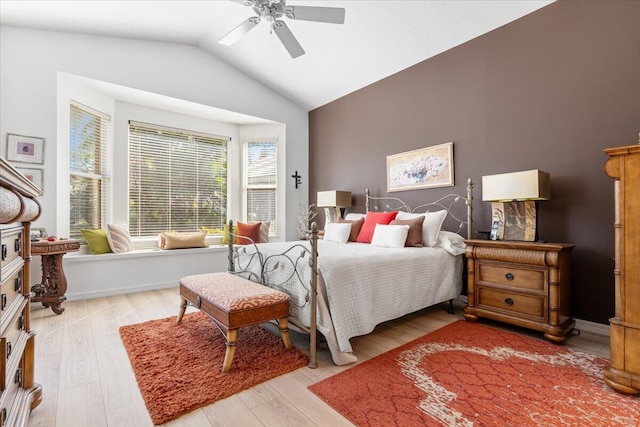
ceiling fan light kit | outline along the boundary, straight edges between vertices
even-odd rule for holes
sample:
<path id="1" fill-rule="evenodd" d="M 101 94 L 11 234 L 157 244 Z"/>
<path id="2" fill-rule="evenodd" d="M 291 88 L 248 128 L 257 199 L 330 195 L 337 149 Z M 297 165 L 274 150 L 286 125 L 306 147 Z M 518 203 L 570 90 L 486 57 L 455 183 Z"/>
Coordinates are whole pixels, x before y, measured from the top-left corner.
<path id="1" fill-rule="evenodd" d="M 229 46 L 233 45 L 252 29 L 256 27 L 263 19 L 270 23 L 271 31 L 275 33 L 292 58 L 296 58 L 306 53 L 287 25 L 280 18 L 285 17 L 289 19 L 339 24 L 344 24 L 345 8 L 301 6 L 286 6 L 286 0 L 231 0 L 235 2 L 252 8 L 257 15 L 249 18 L 225 35 L 218 43 Z"/>

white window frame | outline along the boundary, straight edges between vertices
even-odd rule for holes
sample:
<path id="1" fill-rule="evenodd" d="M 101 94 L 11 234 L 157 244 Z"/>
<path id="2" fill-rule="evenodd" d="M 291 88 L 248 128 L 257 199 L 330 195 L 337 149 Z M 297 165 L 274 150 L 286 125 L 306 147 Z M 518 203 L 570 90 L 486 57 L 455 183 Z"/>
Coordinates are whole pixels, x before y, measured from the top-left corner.
<path id="1" fill-rule="evenodd" d="M 68 178 L 70 184 L 72 176 L 77 176 L 91 178 L 99 180 L 101 189 L 100 202 L 100 224 L 91 224 L 82 228 L 88 228 L 95 227 L 105 228 L 110 216 L 112 207 L 111 200 L 111 178 L 110 157 L 112 141 L 112 117 L 105 113 L 71 99 L 68 106 L 69 116 L 69 128 L 72 122 L 71 115 L 72 117 L 71 109 L 76 108 L 88 114 L 94 115 L 100 119 L 101 132 L 100 151 L 100 174 L 96 174 L 72 170 L 70 157 L 73 153 L 70 146 L 72 133 L 69 129 L 68 150 Z M 69 234 L 71 236 L 71 205 L 70 201 L 71 193 L 69 190 L 67 201 L 69 204 L 69 213 L 66 218 Z M 79 238 L 83 237 L 79 235 L 71 237 Z"/>
<path id="2" fill-rule="evenodd" d="M 231 137 L 218 135 L 211 133 L 175 127 L 163 124 L 144 122 L 137 120 L 127 120 L 127 129 L 131 125 L 141 126 L 142 127 L 159 131 L 165 130 L 169 132 L 180 133 L 190 137 L 199 136 L 225 141 L 226 147 L 226 152 L 227 174 L 226 178 L 227 186 L 225 189 L 225 195 L 227 202 L 225 209 L 227 212 L 227 219 L 229 215 L 228 210 L 228 200 L 230 196 L 229 184 L 230 176 L 230 153 Z M 212 244 L 221 239 L 222 235 L 222 225 L 220 233 L 207 235 L 206 240 L 207 244 Z M 155 242 L 154 238 L 149 236 L 133 237 L 132 239 L 136 242 L 141 242 L 140 246 L 146 247 L 145 242 L 147 243 L 152 240 Z M 131 148 L 129 142 L 127 145 L 127 153 Z M 127 167 L 127 173 L 130 174 L 132 172 Z"/>
<path id="3" fill-rule="evenodd" d="M 278 190 L 280 169 L 279 168 L 280 145 L 277 137 L 270 138 L 264 137 L 258 138 L 248 138 L 242 139 L 242 213 L 244 221 L 250 221 L 248 213 L 248 190 L 253 189 L 265 189 L 274 190 L 274 211 L 275 217 L 272 221 L 269 233 L 271 237 L 276 236 L 280 221 L 279 214 L 279 194 Z M 268 143 L 275 143 L 276 149 L 275 184 L 268 184 L 250 185 L 248 182 L 248 145 L 254 143 Z"/>

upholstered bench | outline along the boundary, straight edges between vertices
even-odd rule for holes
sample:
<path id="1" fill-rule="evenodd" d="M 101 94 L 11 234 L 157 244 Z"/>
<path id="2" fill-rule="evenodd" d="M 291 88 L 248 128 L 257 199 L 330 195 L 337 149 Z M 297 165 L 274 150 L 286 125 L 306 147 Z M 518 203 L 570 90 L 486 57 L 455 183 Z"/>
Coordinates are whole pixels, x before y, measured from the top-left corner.
<path id="1" fill-rule="evenodd" d="M 259 284 L 239 276 L 226 272 L 187 276 L 180 279 L 180 289 L 181 303 L 177 319 L 177 324 L 181 322 L 188 305 L 192 305 L 209 316 L 226 336 L 226 350 L 222 372 L 228 372 L 234 356 L 238 329 L 244 327 L 277 319 L 285 347 L 290 348 L 291 344 L 288 331 L 289 295 Z"/>

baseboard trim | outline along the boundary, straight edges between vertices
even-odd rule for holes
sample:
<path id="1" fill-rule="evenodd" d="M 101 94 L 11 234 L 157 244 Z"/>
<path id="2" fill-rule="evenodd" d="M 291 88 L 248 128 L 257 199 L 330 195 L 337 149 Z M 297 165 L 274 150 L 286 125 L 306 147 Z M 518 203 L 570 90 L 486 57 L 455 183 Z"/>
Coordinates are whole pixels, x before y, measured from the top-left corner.
<path id="1" fill-rule="evenodd" d="M 82 292 L 70 293 L 66 294 L 67 298 L 67 301 L 74 301 L 98 298 L 141 292 L 155 290 L 177 287 L 177 283 L 172 281 L 172 282 L 149 284 L 139 286 L 120 288 L 103 289 L 98 291 Z"/>

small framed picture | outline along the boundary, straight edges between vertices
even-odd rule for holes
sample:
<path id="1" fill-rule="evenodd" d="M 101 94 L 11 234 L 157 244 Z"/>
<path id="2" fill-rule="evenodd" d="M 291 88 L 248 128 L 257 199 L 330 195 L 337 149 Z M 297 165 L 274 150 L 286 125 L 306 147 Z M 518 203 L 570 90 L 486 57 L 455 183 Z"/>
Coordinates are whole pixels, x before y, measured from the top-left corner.
<path id="1" fill-rule="evenodd" d="M 25 168 L 15 167 L 21 173 L 30 181 L 37 187 L 41 190 L 43 190 L 43 170 L 36 168 Z"/>
<path id="2" fill-rule="evenodd" d="M 7 160 L 15 162 L 31 163 L 36 164 L 44 164 L 44 145 L 45 139 L 37 137 L 25 136 L 7 133 Z"/>
<path id="3" fill-rule="evenodd" d="M 33 241 L 38 241 L 42 239 L 46 239 L 48 236 L 48 234 L 45 228 L 32 228 L 30 232 L 30 240 Z"/>

